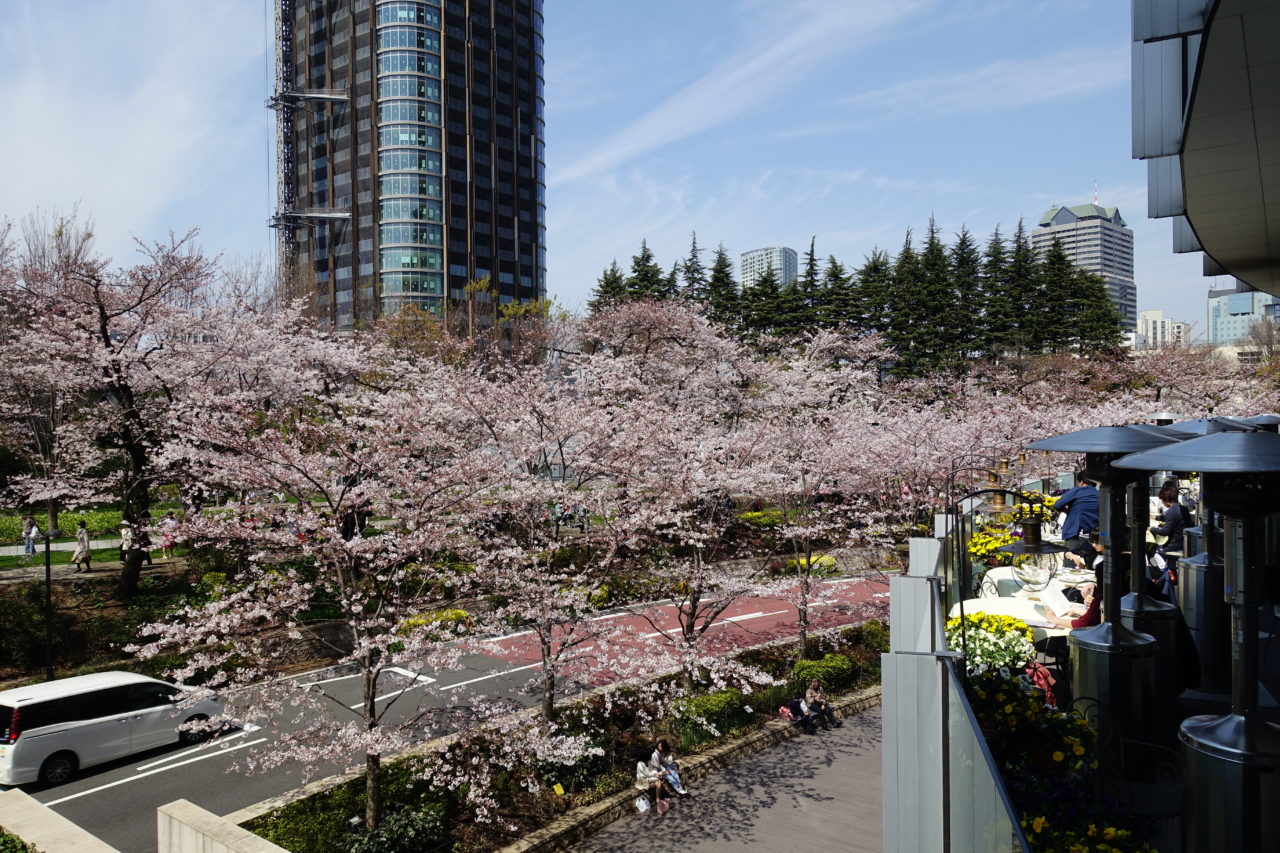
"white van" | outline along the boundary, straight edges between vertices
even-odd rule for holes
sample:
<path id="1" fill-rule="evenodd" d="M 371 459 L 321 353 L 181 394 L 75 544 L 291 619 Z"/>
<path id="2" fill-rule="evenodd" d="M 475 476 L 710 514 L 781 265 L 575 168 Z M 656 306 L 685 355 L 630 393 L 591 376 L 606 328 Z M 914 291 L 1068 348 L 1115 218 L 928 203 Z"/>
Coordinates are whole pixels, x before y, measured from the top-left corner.
<path id="1" fill-rule="evenodd" d="M 0 692 L 0 784 L 14 785 L 37 781 L 56 786 L 71 779 L 79 769 L 170 743 L 197 743 L 209 736 L 207 730 L 178 730 L 183 723 L 214 718 L 223 712 L 223 702 L 211 691 L 194 689 L 127 672 L 105 672 L 30 685 Z"/>

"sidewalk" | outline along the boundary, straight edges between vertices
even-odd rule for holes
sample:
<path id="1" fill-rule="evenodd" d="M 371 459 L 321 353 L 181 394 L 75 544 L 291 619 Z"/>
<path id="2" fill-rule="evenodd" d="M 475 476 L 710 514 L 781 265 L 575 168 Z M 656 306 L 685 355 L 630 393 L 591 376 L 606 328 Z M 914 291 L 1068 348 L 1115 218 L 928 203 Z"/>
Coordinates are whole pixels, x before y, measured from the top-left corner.
<path id="1" fill-rule="evenodd" d="M 613 823 L 576 848 L 577 853 L 741 853 L 745 851 L 839 851 L 880 853 L 882 836 L 881 789 L 881 707 L 877 705 L 845 719 L 844 727 L 810 737 L 801 735 L 757 754 L 691 788 L 693 796 L 673 802 L 669 814 L 635 813 Z"/>

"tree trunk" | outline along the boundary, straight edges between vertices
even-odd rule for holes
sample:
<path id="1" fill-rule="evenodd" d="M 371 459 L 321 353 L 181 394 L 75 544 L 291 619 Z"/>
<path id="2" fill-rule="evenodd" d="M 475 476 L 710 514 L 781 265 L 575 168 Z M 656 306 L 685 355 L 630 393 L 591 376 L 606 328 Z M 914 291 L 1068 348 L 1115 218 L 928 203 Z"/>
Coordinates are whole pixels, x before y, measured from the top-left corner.
<path id="1" fill-rule="evenodd" d="M 369 831 L 378 828 L 383 812 L 381 783 L 382 779 L 380 754 L 366 754 L 366 795 L 365 826 Z M 378 725 L 376 705 L 378 674 L 373 659 L 367 655 L 361 661 L 364 667 L 363 688 L 363 708 L 366 727 L 371 731 Z"/>
<path id="2" fill-rule="evenodd" d="M 380 755 L 369 753 L 366 757 L 366 794 L 365 827 L 370 830 L 376 829 L 380 822 L 382 814 L 381 768 Z"/>
<path id="3" fill-rule="evenodd" d="M 806 567 L 800 571 L 800 596 L 797 604 L 800 653 L 802 659 L 809 659 L 810 652 L 809 641 L 809 604 L 810 586 L 809 569 Z"/>
<path id="4" fill-rule="evenodd" d="M 550 625 L 545 625 L 545 631 L 541 638 L 541 653 L 543 677 L 542 692 L 542 714 L 545 720 L 550 721 L 555 718 L 555 699 L 556 677 L 552 663 L 550 631 Z"/>
<path id="5" fill-rule="evenodd" d="M 122 569 L 118 584 L 112 596 L 119 600 L 129 600 L 136 594 L 144 557 L 143 549 L 135 547 L 123 553 Z"/>

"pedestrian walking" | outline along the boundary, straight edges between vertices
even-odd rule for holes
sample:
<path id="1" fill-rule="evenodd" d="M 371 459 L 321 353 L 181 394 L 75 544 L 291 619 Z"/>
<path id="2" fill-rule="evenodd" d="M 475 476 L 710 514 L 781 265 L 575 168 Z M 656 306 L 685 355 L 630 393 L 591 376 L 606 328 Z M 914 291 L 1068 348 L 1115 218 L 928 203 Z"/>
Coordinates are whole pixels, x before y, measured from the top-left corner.
<path id="1" fill-rule="evenodd" d="M 166 514 L 160 523 L 161 531 L 161 540 L 162 558 L 167 559 L 176 556 L 175 542 L 175 529 L 177 525 L 177 520 L 174 512 L 170 510 Z"/>
<path id="2" fill-rule="evenodd" d="M 76 540 L 77 544 L 71 560 L 76 566 L 76 573 L 91 571 L 91 552 L 89 535 L 85 521 L 81 520 L 77 523 Z"/>
<path id="3" fill-rule="evenodd" d="M 22 532 L 24 543 L 24 549 L 26 560 L 29 563 L 36 550 L 36 540 L 39 536 L 40 532 L 34 517 L 31 513 L 24 514 L 22 525 Z"/>

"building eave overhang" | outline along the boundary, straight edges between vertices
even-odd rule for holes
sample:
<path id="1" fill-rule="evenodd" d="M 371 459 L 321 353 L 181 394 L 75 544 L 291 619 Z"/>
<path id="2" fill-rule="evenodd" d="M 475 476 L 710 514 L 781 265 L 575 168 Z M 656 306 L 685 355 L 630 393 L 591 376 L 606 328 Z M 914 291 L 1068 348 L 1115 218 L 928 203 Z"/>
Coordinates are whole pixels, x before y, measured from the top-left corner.
<path id="1" fill-rule="evenodd" d="M 1219 0 L 1209 14 L 1186 122 L 1181 157 L 1183 187 L 1187 218 L 1205 253 L 1230 274 L 1263 291 L 1280 296 L 1280 0 Z"/>

